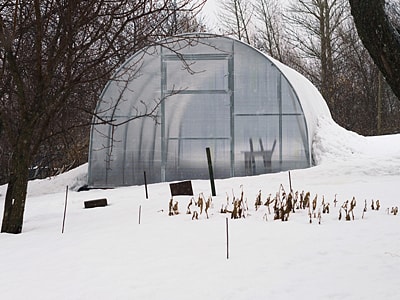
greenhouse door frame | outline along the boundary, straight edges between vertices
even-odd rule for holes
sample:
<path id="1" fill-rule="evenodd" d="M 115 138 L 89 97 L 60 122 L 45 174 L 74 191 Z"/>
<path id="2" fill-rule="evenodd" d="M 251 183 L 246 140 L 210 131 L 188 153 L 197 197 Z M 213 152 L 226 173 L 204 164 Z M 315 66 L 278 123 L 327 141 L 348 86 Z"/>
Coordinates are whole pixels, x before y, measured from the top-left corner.
<path id="1" fill-rule="evenodd" d="M 160 109 L 161 115 L 161 182 L 166 182 L 167 154 L 167 140 L 165 126 L 166 119 L 165 116 L 165 101 L 168 97 L 176 95 L 187 95 L 191 94 L 204 95 L 212 95 L 221 94 L 229 97 L 230 107 L 230 136 L 225 139 L 230 140 L 230 174 L 232 178 L 234 175 L 234 67 L 233 48 L 231 53 L 212 53 L 190 54 L 164 54 L 161 47 L 161 100 L 162 100 Z M 167 65 L 169 61 L 182 61 L 190 67 L 190 61 L 226 61 L 228 68 L 228 85 L 227 89 L 220 90 L 216 89 L 211 90 L 201 89 L 186 89 L 179 91 L 168 90 L 167 85 L 168 80 L 167 75 L 168 74 Z M 204 139 L 213 140 L 220 140 L 221 138 L 204 137 Z"/>

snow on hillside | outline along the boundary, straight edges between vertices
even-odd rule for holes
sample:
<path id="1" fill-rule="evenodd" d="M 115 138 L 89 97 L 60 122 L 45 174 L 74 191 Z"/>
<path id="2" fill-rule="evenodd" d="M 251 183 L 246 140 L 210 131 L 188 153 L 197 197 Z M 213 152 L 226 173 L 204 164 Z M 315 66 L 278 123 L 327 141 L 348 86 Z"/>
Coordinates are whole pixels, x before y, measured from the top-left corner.
<path id="1" fill-rule="evenodd" d="M 0 299 L 261 299 L 398 299 L 400 279 L 397 273 L 400 269 L 400 216 L 390 213 L 392 207 L 399 206 L 397 185 L 400 181 L 400 135 L 376 137 L 364 137 L 341 128 L 329 119 L 320 119 L 313 149 L 318 166 L 307 169 L 290 171 L 294 191 L 310 191 L 312 200 L 317 195 L 319 209 L 323 199 L 330 204 L 330 214 L 322 214 L 321 225 L 316 217 L 310 222 L 307 210 L 298 210 L 291 214 L 288 221 L 273 220 L 273 213 L 269 214 L 266 205 L 256 211 L 254 205 L 257 194 L 261 189 L 263 203 L 269 194 L 275 195 L 281 185 L 289 191 L 289 172 L 257 176 L 216 180 L 217 196 L 214 197 L 209 220 L 202 214 L 196 222 L 185 212 L 190 196 L 175 197 L 181 214 L 168 217 L 169 183 L 149 184 L 149 199 L 145 198 L 144 186 L 135 186 L 104 190 L 76 191 L 85 183 L 87 164 L 51 179 L 31 181 L 29 185 L 23 233 L 19 235 L 0 234 Z M 220 209 L 226 202 L 226 197 L 239 196 L 242 188 L 248 205 L 245 218 L 231 220 L 229 214 L 221 214 Z M 340 205 L 356 197 L 357 204 L 354 210 L 354 221 L 338 220 Z M 210 193 L 209 181 L 204 180 L 192 180 L 195 196 L 202 192 L 208 197 Z M 107 197 L 108 207 L 83 209 L 83 201 Z M 61 233 L 66 185 L 69 185 L 65 231 Z M 1 214 L 3 209 L 6 186 L 0 186 Z M 379 199 L 382 207 L 378 210 L 371 210 L 371 203 Z M 363 213 L 365 200 L 367 204 L 367 211 Z M 226 226 L 228 221 L 228 248 Z"/>

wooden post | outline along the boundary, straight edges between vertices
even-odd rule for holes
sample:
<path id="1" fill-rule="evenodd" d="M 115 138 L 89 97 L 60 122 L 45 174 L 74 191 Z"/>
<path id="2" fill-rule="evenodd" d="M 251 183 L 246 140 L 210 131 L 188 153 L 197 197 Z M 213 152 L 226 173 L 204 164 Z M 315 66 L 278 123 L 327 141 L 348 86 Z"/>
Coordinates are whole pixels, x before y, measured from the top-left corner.
<path id="1" fill-rule="evenodd" d="M 66 189 L 65 201 L 64 212 L 63 216 L 62 229 L 62 233 L 64 233 L 65 222 L 66 216 L 67 203 L 68 191 L 68 186 L 67 184 Z"/>
<path id="2" fill-rule="evenodd" d="M 209 174 L 211 187 L 212 192 L 212 196 L 216 196 L 216 192 L 215 188 L 214 177 L 212 163 L 210 149 L 211 148 L 207 147 L 206 150 L 207 159 L 208 163 Z"/>
<path id="3" fill-rule="evenodd" d="M 291 174 L 289 170 L 289 178 L 290 192 L 292 192 L 292 187 L 291 178 Z"/>
<path id="4" fill-rule="evenodd" d="M 148 193 L 147 184 L 146 171 L 144 171 L 144 176 L 145 190 L 145 194 L 147 200 L 148 198 Z"/>

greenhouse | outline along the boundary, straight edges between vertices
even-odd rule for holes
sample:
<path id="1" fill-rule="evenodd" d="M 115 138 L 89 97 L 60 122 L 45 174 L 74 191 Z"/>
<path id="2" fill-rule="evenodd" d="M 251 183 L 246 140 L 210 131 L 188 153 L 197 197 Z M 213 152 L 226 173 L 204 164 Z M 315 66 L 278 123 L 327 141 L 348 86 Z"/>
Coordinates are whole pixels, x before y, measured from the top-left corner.
<path id="1" fill-rule="evenodd" d="M 98 103 L 90 140 L 88 180 L 89 187 L 110 187 L 159 182 L 209 178 L 209 169 L 206 152 L 208 147 L 215 178 L 255 175 L 308 167 L 312 166 L 312 140 L 319 116 L 331 116 L 326 103 L 316 88 L 304 77 L 297 72 L 242 42 L 231 38 L 202 33 L 178 36 L 142 50 L 130 57 L 115 73 L 104 89 Z"/>

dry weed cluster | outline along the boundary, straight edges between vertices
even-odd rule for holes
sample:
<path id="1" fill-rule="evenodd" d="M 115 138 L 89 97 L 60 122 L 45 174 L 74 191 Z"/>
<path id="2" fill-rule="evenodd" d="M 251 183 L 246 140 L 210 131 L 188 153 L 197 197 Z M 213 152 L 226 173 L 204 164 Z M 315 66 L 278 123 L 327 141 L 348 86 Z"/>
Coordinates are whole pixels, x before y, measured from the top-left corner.
<path id="1" fill-rule="evenodd" d="M 317 222 L 321 224 L 323 215 L 329 214 L 333 211 L 338 213 L 338 220 L 352 221 L 356 219 L 355 214 L 355 208 L 358 204 L 354 195 L 351 200 L 345 200 L 342 205 L 338 205 L 337 195 L 334 195 L 332 211 L 330 202 L 326 201 L 324 196 L 319 198 L 317 193 L 312 199 L 310 191 L 290 191 L 288 194 L 281 183 L 277 192 L 273 194 L 269 193 L 263 201 L 262 190 L 259 190 L 254 201 L 254 210 L 249 208 L 243 185 L 240 186 L 240 196 L 237 197 L 232 190 L 232 196 L 226 193 L 226 197 L 221 206 L 219 213 L 229 215 L 231 219 L 237 219 L 249 217 L 254 214 L 261 215 L 266 222 L 270 217 L 274 220 L 288 221 L 291 215 L 297 212 L 306 212 L 309 223 Z M 186 207 L 186 214 L 191 215 L 191 220 L 198 220 L 204 211 L 207 220 L 210 216 L 210 209 L 214 209 L 211 195 L 206 199 L 202 192 L 196 197 L 191 197 Z M 179 215 L 178 201 L 171 198 L 169 202 L 169 216 Z M 372 211 L 379 211 L 381 206 L 380 200 L 372 200 L 370 207 Z M 387 208 L 387 213 L 398 215 L 398 206 L 390 208 L 392 209 Z M 367 201 L 365 199 L 361 217 L 363 219 L 368 209 Z"/>

